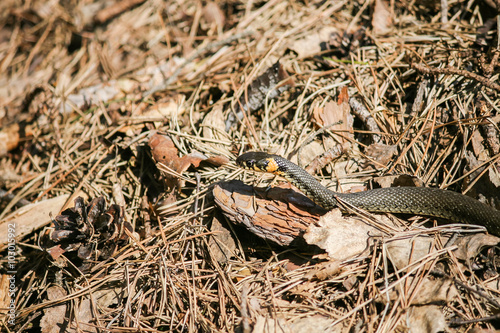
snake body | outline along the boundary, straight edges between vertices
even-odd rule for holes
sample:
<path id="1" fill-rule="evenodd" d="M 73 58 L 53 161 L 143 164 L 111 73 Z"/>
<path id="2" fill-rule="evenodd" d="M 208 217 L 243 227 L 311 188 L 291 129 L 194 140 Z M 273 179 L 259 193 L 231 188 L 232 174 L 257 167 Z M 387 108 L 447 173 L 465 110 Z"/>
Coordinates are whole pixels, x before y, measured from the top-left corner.
<path id="1" fill-rule="evenodd" d="M 500 212 L 470 197 L 455 192 L 433 188 L 417 187 L 403 187 L 381 188 L 355 193 L 340 193 L 329 190 L 303 169 L 283 157 L 262 152 L 249 152 L 239 156 L 235 162 L 242 168 L 258 171 L 272 173 L 283 177 L 290 182 L 317 204 L 325 209 L 330 210 L 338 206 L 338 200 L 359 208 L 372 212 L 378 212 L 399 213 L 419 215 L 441 218 L 454 222 L 475 224 L 485 226 L 490 233 L 500 236 Z"/>

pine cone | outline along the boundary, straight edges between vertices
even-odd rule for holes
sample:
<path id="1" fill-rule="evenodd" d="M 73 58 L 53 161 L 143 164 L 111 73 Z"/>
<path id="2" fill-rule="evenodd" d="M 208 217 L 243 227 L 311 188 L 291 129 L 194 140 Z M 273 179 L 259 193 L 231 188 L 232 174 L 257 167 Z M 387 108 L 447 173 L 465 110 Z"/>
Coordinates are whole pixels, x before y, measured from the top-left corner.
<path id="1" fill-rule="evenodd" d="M 86 206 L 83 198 L 77 197 L 75 200 L 75 206 L 64 211 L 53 219 L 55 227 L 50 237 L 52 241 L 58 245 L 50 249 L 49 252 L 56 260 L 62 253 L 77 251 L 76 255 L 66 255 L 67 258 L 80 267 L 89 265 L 84 263 L 91 260 L 95 261 L 104 260 L 110 257 L 115 251 L 117 247 L 126 243 L 129 237 L 125 231 L 125 227 L 132 234 L 133 229 L 130 223 L 124 220 L 124 208 L 116 204 L 112 205 L 106 210 L 105 198 L 101 197 L 95 198 Z M 78 264 L 82 261 L 82 265 Z"/>

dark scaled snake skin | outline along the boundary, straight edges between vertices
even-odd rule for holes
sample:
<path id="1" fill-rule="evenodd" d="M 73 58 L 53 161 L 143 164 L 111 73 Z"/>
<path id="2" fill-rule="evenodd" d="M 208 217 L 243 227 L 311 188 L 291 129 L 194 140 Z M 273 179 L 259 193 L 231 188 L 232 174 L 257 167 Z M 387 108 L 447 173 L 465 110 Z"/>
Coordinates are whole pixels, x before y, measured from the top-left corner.
<path id="1" fill-rule="evenodd" d="M 256 171 L 267 172 L 284 177 L 318 205 L 328 210 L 332 209 L 338 206 L 337 198 L 353 206 L 372 212 L 401 213 L 435 217 L 445 219 L 454 222 L 467 223 L 485 226 L 490 233 L 500 237 L 500 212 L 470 197 L 455 192 L 433 188 L 415 187 L 399 187 L 374 189 L 362 192 L 352 193 L 339 193 L 331 191 L 322 185 L 312 176 L 303 169 L 283 157 L 262 152 L 249 152 L 239 156 L 236 161 L 237 165 L 243 168 Z"/>

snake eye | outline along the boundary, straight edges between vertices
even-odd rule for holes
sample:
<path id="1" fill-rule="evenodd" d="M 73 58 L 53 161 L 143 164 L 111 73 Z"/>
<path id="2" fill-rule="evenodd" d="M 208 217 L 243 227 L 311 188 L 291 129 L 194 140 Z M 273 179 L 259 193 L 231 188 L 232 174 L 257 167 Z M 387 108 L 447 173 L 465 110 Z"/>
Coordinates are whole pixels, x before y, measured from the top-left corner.
<path id="1" fill-rule="evenodd" d="M 245 167 L 249 169 L 253 169 L 254 167 L 255 161 L 253 160 L 247 160 L 249 161 L 245 161 Z"/>
<path id="2" fill-rule="evenodd" d="M 269 161 L 266 159 L 262 159 L 264 160 L 260 160 L 255 163 L 254 168 L 256 170 L 266 172 L 268 168 Z"/>

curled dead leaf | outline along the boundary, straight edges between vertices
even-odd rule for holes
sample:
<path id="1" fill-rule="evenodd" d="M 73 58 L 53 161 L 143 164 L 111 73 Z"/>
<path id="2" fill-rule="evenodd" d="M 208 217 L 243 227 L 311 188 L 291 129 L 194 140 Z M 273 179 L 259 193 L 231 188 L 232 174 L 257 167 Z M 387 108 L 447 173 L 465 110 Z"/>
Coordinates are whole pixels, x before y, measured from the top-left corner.
<path id="1" fill-rule="evenodd" d="M 338 29 L 332 26 L 327 26 L 322 28 L 316 32 L 309 33 L 303 38 L 301 38 L 295 41 L 289 46 L 291 50 L 297 53 L 299 58 L 303 58 L 317 54 L 322 51 L 322 44 L 329 43 L 333 35 L 340 35 Z"/>
<path id="2" fill-rule="evenodd" d="M 229 141 L 231 139 L 229 135 L 225 130 L 224 118 L 223 113 L 223 106 L 220 104 L 216 104 L 210 112 L 207 113 L 203 119 L 201 126 L 202 128 L 204 138 Z M 225 145 L 215 144 L 219 147 L 226 147 Z"/>
<path id="3" fill-rule="evenodd" d="M 153 157 L 156 162 L 162 163 L 170 165 L 172 160 L 175 160 L 177 157 L 178 151 L 171 139 L 168 137 L 157 134 L 153 134 L 148 143 L 151 149 Z"/>
<path id="4" fill-rule="evenodd" d="M 488 247 L 497 246 L 500 242 L 500 238 L 489 234 L 476 234 L 464 236 L 459 238 L 455 244 L 459 248 L 454 252 L 456 257 L 461 260 L 468 261 L 476 257 L 483 248 Z"/>
<path id="5" fill-rule="evenodd" d="M 154 160 L 158 163 L 158 167 L 163 174 L 167 188 L 171 189 L 175 187 L 180 190 L 184 185 L 184 180 L 181 179 L 182 174 L 191 166 L 198 167 L 202 161 L 209 163 L 216 166 L 220 166 L 230 162 L 225 156 L 216 156 L 208 158 L 204 155 L 197 152 L 193 152 L 179 158 L 178 151 L 170 137 L 156 133 L 151 136 L 149 143 Z"/>
<path id="6" fill-rule="evenodd" d="M 354 120 L 351 112 L 351 108 L 349 104 L 349 98 L 347 86 L 344 86 L 339 94 L 337 102 L 332 102 L 334 101 L 327 102 L 323 108 L 316 108 L 313 112 L 313 117 L 319 127 L 329 127 L 333 125 L 333 130 L 338 130 L 344 132 L 343 134 L 352 138 L 353 138 L 353 124 Z"/>
<path id="7" fill-rule="evenodd" d="M 372 236 L 381 236 L 383 232 L 355 217 L 343 217 L 340 209 L 335 209 L 320 218 L 317 225 L 311 225 L 303 236 L 307 243 L 311 245 L 315 245 L 325 250 L 331 258 L 340 261 L 357 256 L 368 250 L 369 240 Z"/>

